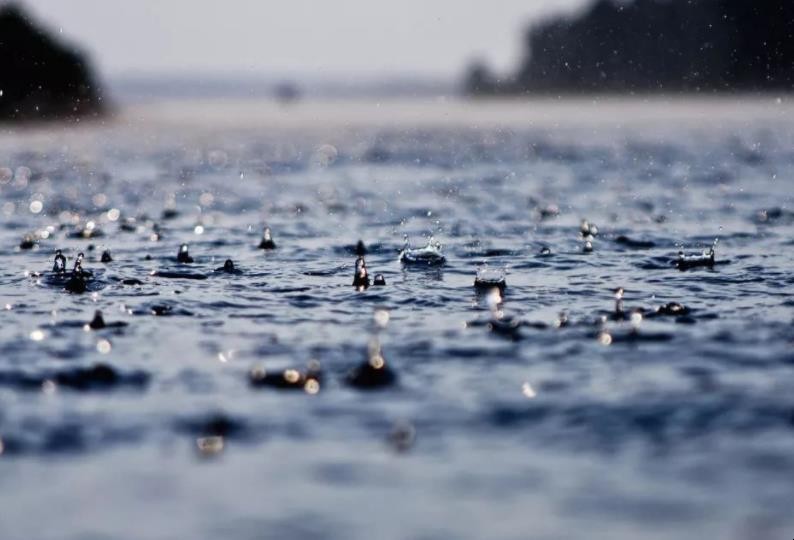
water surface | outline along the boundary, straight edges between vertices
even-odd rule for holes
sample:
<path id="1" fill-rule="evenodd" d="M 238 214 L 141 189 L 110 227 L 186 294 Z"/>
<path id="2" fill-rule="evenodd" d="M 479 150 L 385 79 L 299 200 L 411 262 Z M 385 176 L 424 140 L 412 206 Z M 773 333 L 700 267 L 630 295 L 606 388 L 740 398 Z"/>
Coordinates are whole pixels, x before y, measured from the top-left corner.
<path id="1" fill-rule="evenodd" d="M 786 99 L 749 101 L 547 101 L 503 103 L 306 103 L 284 108 L 261 102 L 153 104 L 126 111 L 114 120 L 72 128 L 5 129 L 0 137 L 0 351 L 0 537 L 5 539 L 352 538 L 785 538 L 794 530 L 794 446 L 793 149 L 792 108 Z M 249 385 L 251 369 L 303 368 L 314 359 L 324 370 L 317 393 Z M 94 277 L 85 294 L 69 294 L 47 277 L 56 248 L 64 251 L 70 265 L 81 250 Z M 370 355 L 375 340 L 398 382 L 369 391 L 347 383 L 348 373 Z M 406 234 L 417 247 L 432 237 L 443 245 L 445 266 L 403 266 L 397 258 Z M 385 276 L 387 287 L 352 288 L 356 241 L 366 243 L 368 270 Z M 501 305 L 472 285 L 483 265 L 506 274 Z M 717 240 L 717 265 L 681 271 L 673 265 L 679 251 L 697 254 Z M 624 310 L 644 309 L 642 321 L 608 321 L 617 287 L 624 287 Z M 97 309 L 122 327 L 84 330 Z M 687 307 L 686 316 L 652 316 L 657 308 L 674 301 Z M 599 226 L 588 253 L 579 229 L 582 218 Z M 276 250 L 257 250 L 264 224 L 272 228 Z M 193 264 L 176 263 L 177 248 L 187 242 Z M 229 257 L 240 275 L 214 272 Z M 152 272 L 189 273 L 198 280 L 156 276 Z M 19 249 L 24 235 L 33 235 L 33 249 Z M 95 365 L 108 365 L 113 377 L 102 377 Z M 106 248 L 114 261 L 99 262 Z"/>

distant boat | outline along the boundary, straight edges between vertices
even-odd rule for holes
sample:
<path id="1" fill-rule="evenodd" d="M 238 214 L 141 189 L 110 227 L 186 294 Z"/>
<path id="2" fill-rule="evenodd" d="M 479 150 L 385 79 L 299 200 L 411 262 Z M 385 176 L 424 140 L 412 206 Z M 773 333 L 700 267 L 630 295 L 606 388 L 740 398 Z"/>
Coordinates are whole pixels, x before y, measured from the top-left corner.
<path id="1" fill-rule="evenodd" d="M 281 82 L 274 87 L 274 95 L 277 101 L 286 104 L 295 102 L 299 100 L 301 96 L 301 92 L 299 88 L 296 84 L 289 82 Z"/>

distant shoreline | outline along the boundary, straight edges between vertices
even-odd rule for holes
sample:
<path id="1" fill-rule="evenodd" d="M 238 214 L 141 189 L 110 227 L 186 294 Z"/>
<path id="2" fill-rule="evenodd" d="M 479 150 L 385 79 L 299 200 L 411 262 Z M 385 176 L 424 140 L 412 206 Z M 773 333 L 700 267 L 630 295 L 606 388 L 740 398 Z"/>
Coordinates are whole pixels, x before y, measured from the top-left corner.
<path id="1" fill-rule="evenodd" d="M 726 132 L 734 131 L 750 120 L 794 124 L 794 94 L 690 94 L 627 96 L 522 96 L 488 97 L 473 99 L 463 97 L 364 99 L 304 99 L 295 103 L 284 104 L 274 99 L 251 98 L 219 99 L 172 99 L 130 104 L 119 103 L 112 114 L 98 119 L 67 123 L 0 124 L 0 137 L 40 133 L 45 135 L 69 131 L 93 134 L 100 130 L 158 131 L 178 133 L 185 130 L 197 129 L 208 134 L 241 130 L 257 130 L 263 133 L 296 132 L 312 137 L 329 138 L 348 136 L 350 132 L 429 129 L 508 130 L 542 129 L 577 130 L 625 129 L 639 132 L 651 126 L 699 129 L 704 124 L 723 126 Z"/>
<path id="2" fill-rule="evenodd" d="M 304 100 L 293 104 L 283 105 L 274 100 L 251 99 L 219 100 L 187 100 L 167 101 L 123 108 L 119 112 L 119 120 L 136 121 L 159 124 L 214 126 L 218 128 L 260 128 L 313 130 L 317 131 L 350 128 L 390 128 L 403 129 L 440 127 L 483 128 L 513 128 L 569 126 L 574 128 L 586 124 L 640 126 L 647 122 L 666 123 L 670 121 L 699 123 L 721 121 L 730 123 L 762 118 L 775 122 L 794 117 L 794 95 L 747 95 L 734 94 L 714 96 L 691 95 L 628 97 L 624 96 L 560 98 L 550 96 L 534 98 L 513 97 L 498 99 L 468 99 L 459 97 L 427 99 L 338 99 Z"/>

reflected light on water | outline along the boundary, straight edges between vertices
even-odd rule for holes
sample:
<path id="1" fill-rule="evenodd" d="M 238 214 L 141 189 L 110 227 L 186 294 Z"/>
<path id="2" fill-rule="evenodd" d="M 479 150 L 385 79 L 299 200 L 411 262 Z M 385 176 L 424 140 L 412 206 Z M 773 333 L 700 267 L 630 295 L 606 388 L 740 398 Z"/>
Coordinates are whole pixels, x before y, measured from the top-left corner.
<path id="1" fill-rule="evenodd" d="M 310 395 L 314 395 L 318 393 L 320 389 L 320 383 L 315 379 L 308 379 L 304 386 L 304 391 Z"/>
<path id="2" fill-rule="evenodd" d="M 383 309 L 379 309 L 374 311 L 374 316 L 373 314 L 374 321 L 377 327 L 381 329 L 385 328 L 390 320 L 390 316 L 389 311 Z"/>
<path id="3" fill-rule="evenodd" d="M 46 335 L 44 331 L 40 329 L 36 329 L 30 333 L 30 339 L 34 341 L 41 341 L 45 339 Z"/>
<path id="4" fill-rule="evenodd" d="M 385 361 L 383 357 L 379 355 L 376 355 L 371 357 L 370 356 L 369 363 L 374 369 L 382 369 L 385 365 Z"/>
<path id="5" fill-rule="evenodd" d="M 522 385 L 522 393 L 526 398 L 531 399 L 535 398 L 537 394 L 533 387 L 532 386 L 529 382 L 524 382 Z"/>
<path id="6" fill-rule="evenodd" d="M 196 440 L 196 445 L 197 449 L 202 456 L 209 457 L 220 454 L 224 449 L 224 437 L 220 436 L 208 436 L 206 437 L 198 437 Z"/>
<path id="7" fill-rule="evenodd" d="M 500 292 L 498 288 L 492 288 L 488 293 L 485 299 L 486 301 L 486 305 L 493 311 L 497 310 L 499 305 L 502 303 L 502 297 Z"/>
<path id="8" fill-rule="evenodd" d="M 251 369 L 250 373 L 250 377 L 254 380 L 263 380 L 266 376 L 266 371 L 264 366 L 255 366 L 255 367 Z"/>
<path id="9" fill-rule="evenodd" d="M 642 313 L 638 312 L 632 312 L 630 320 L 631 324 L 635 330 L 638 330 L 643 320 L 643 316 Z"/>
<path id="10" fill-rule="evenodd" d="M 41 391 L 46 395 L 50 395 L 54 394 L 57 390 L 57 386 L 55 382 L 51 380 L 45 380 L 41 386 Z"/>
<path id="11" fill-rule="evenodd" d="M 102 339 L 98 341 L 96 346 L 97 350 L 100 354 L 106 354 L 110 352 L 112 348 L 111 343 L 106 339 Z"/>
<path id="12" fill-rule="evenodd" d="M 226 351 L 222 351 L 218 353 L 218 360 L 222 363 L 227 363 L 234 359 L 236 352 L 233 348 Z"/>

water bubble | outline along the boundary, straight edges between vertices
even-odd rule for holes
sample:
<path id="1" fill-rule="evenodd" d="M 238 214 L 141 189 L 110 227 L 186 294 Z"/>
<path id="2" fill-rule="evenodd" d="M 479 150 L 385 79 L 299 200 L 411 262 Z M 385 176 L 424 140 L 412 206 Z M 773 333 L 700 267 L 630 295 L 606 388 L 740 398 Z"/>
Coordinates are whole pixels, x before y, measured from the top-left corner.
<path id="1" fill-rule="evenodd" d="M 524 382 L 522 385 L 522 393 L 526 398 L 531 399 L 535 398 L 537 394 L 529 382 Z"/>
<path id="2" fill-rule="evenodd" d="M 372 368 L 377 369 L 382 369 L 385 365 L 385 361 L 383 357 L 379 355 L 375 355 L 377 356 L 373 356 L 369 359 L 369 363 Z"/>
<path id="3" fill-rule="evenodd" d="M 304 386 L 304 391 L 310 395 L 314 395 L 318 393 L 320 389 L 320 382 L 315 379 L 308 379 Z"/>
<path id="4" fill-rule="evenodd" d="M 228 155 L 225 151 L 221 150 L 211 150 L 208 155 L 208 161 L 210 165 L 215 168 L 221 168 L 227 164 L 228 160 Z"/>
<path id="5" fill-rule="evenodd" d="M 15 172 L 14 179 L 14 187 L 20 190 L 24 189 L 28 186 L 30 178 L 30 170 L 26 167 L 18 167 Z"/>
<path id="6" fill-rule="evenodd" d="M 111 208 L 107 213 L 108 220 L 114 222 L 118 220 L 120 216 L 120 210 L 116 208 Z"/>
<path id="7" fill-rule="evenodd" d="M 30 202 L 29 209 L 31 213 L 37 214 L 41 212 L 43 208 L 43 204 L 40 200 L 35 200 Z"/>
<path id="8" fill-rule="evenodd" d="M 13 172 L 10 168 L 6 167 L 0 167 L 0 184 L 6 184 L 10 182 L 13 177 Z"/>
<path id="9" fill-rule="evenodd" d="M 210 206 L 213 204 L 214 200 L 214 195 L 209 192 L 205 192 L 200 195 L 199 199 L 199 203 L 203 206 Z"/>
<path id="10" fill-rule="evenodd" d="M 194 229 L 194 233 L 197 235 L 199 235 L 203 234 L 205 230 L 203 226 L 204 225 L 196 225 Z"/>
<path id="11" fill-rule="evenodd" d="M 98 193 L 93 196 L 92 199 L 93 204 L 97 207 L 104 207 L 107 202 L 107 196 L 103 193 Z"/>
<path id="12" fill-rule="evenodd" d="M 44 340 L 46 336 L 43 330 L 39 329 L 36 329 L 30 333 L 30 339 L 34 341 L 40 341 Z"/>
<path id="13" fill-rule="evenodd" d="M 312 162 L 319 167 L 327 167 L 334 163 L 338 156 L 338 150 L 333 145 L 327 144 L 321 144 L 314 152 L 312 156 Z"/>
<path id="14" fill-rule="evenodd" d="M 289 383 L 293 384 L 297 382 L 301 377 L 300 372 L 295 369 L 286 369 L 283 374 L 284 379 Z"/>

